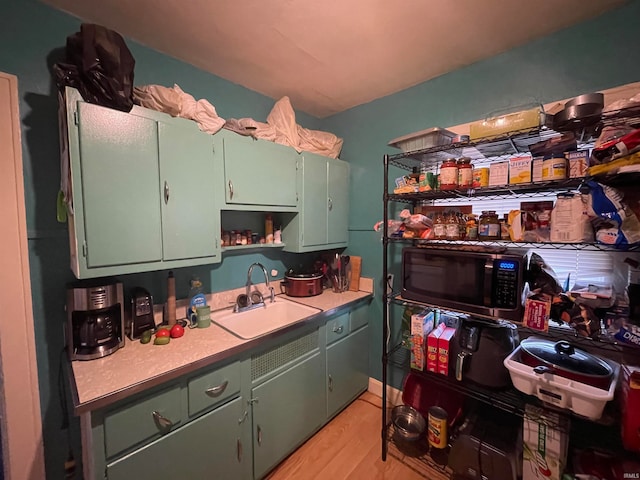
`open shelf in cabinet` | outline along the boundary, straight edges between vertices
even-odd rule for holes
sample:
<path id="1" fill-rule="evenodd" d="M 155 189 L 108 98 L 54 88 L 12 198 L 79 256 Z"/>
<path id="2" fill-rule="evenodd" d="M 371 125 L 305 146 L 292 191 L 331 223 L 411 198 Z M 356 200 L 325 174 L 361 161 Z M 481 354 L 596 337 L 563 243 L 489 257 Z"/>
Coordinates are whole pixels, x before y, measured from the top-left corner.
<path id="1" fill-rule="evenodd" d="M 409 442 L 395 439 L 393 433 L 393 424 L 387 425 L 387 437 L 388 451 L 389 455 L 399 460 L 420 475 L 430 480 L 447 480 L 451 478 L 452 471 L 447 465 L 439 464 L 431 458 L 431 454 L 427 439 L 423 437 L 414 442 Z"/>

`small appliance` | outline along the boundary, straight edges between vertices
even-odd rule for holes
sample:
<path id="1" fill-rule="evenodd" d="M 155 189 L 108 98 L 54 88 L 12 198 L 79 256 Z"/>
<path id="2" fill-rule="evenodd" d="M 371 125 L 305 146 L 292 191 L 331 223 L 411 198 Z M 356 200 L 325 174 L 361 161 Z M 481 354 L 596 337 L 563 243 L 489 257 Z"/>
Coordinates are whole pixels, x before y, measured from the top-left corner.
<path id="1" fill-rule="evenodd" d="M 507 388 L 512 385 L 509 371 L 504 365 L 504 361 L 518 346 L 519 338 L 517 327 L 513 324 L 503 321 L 494 322 L 477 319 L 463 319 L 451 343 L 450 350 L 450 361 L 449 373 L 459 381 L 469 381 L 488 388 L 497 389 Z"/>
<path id="2" fill-rule="evenodd" d="M 123 288 L 122 283 L 114 279 L 97 279 L 72 283 L 67 286 L 67 322 L 65 331 L 68 354 L 70 360 L 88 360 L 103 357 L 112 353 L 124 346 L 124 311 Z"/>
<path id="3" fill-rule="evenodd" d="M 153 297 L 147 290 L 141 287 L 134 287 L 131 291 L 131 297 L 129 305 L 127 309 L 126 330 L 127 336 L 132 340 L 139 338 L 144 331 L 156 328 L 153 305 Z"/>
<path id="4" fill-rule="evenodd" d="M 426 247 L 408 247 L 403 249 L 402 258 L 402 296 L 407 299 L 422 302 L 494 319 L 503 319 L 521 322 L 523 315 L 522 295 L 525 282 L 525 273 L 527 262 L 526 252 L 516 249 L 500 253 L 489 251 L 457 251 Z"/>

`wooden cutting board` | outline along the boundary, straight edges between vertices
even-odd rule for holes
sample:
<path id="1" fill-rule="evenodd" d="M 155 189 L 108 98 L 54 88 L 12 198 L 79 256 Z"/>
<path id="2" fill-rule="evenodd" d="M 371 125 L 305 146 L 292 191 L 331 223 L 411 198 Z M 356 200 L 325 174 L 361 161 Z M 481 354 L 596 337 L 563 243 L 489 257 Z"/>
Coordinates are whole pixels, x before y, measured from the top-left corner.
<path id="1" fill-rule="evenodd" d="M 360 278 L 361 274 L 361 270 L 362 258 L 357 256 L 350 256 L 351 276 L 349 284 L 349 291 L 358 291 L 359 289 Z"/>

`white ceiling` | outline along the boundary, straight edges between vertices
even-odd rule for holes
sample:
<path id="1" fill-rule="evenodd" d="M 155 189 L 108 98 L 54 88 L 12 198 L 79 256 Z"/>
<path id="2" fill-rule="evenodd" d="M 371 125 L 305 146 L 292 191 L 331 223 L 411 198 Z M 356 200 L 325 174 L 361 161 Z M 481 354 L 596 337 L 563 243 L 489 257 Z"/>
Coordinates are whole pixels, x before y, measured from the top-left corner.
<path id="1" fill-rule="evenodd" d="M 321 118 L 399 91 L 593 17 L 622 4 L 624 0 L 401 0 L 395 1 L 381 0 L 120 0 L 42 0 L 87 22 L 101 24 L 145 45 L 276 100 L 287 94 L 295 109 Z"/>

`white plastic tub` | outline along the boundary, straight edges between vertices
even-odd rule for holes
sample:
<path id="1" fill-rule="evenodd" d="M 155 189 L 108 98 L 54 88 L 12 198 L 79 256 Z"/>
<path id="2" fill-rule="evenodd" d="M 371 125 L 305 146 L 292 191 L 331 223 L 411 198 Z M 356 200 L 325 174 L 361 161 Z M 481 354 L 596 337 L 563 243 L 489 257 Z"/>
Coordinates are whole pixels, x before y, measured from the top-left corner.
<path id="1" fill-rule="evenodd" d="M 437 146 L 451 144 L 453 139 L 456 135 L 455 133 L 442 128 L 435 127 L 429 129 L 417 132 L 394 139 L 389 142 L 388 145 L 401 149 L 405 153 Z"/>
<path id="2" fill-rule="evenodd" d="M 526 394 L 535 396 L 544 402 L 562 408 L 568 409 L 575 413 L 596 421 L 601 417 L 606 403 L 613 399 L 619 373 L 619 365 L 609 361 L 614 370 L 614 375 L 608 390 L 604 390 L 551 373 L 536 374 L 533 368 L 519 361 L 520 346 L 518 347 L 503 361 L 505 367 L 509 370 L 512 382 L 515 388 Z"/>

